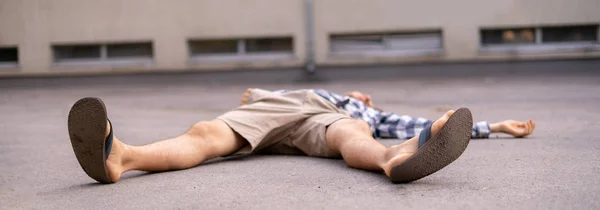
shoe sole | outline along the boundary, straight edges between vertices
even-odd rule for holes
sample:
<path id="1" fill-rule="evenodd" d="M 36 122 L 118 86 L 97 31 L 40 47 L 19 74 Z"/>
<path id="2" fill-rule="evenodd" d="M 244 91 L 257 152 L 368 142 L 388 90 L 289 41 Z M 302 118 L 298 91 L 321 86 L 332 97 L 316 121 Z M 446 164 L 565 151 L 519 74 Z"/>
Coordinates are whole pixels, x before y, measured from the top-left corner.
<path id="1" fill-rule="evenodd" d="M 88 176 L 101 183 L 113 183 L 108 176 L 108 172 L 106 168 L 105 145 L 105 140 L 107 121 L 107 113 L 104 103 L 98 98 L 83 98 L 76 102 L 72 107 L 69 113 L 68 122 L 68 129 L 71 142 L 74 152 L 80 165 Z"/>
<path id="2" fill-rule="evenodd" d="M 472 127 L 473 123 L 472 116 L 470 110 L 466 108 L 460 108 L 450 117 L 445 125 L 439 131 L 417 150 L 415 154 L 398 165 L 392 167 L 390 175 L 390 180 L 395 183 L 405 183 L 414 181 L 420 179 L 438 171 L 445 167 L 457 159 L 465 150 L 471 138 Z"/>

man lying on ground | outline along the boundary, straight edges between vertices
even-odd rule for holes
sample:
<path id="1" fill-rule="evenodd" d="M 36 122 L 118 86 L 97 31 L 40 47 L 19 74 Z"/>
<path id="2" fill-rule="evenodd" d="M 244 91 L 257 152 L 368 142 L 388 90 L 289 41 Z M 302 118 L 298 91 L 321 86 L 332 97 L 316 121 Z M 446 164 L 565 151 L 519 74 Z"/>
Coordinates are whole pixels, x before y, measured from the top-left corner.
<path id="1" fill-rule="evenodd" d="M 426 126 L 416 135 L 400 144 L 387 147 L 374 139 L 369 124 L 362 120 L 353 119 L 346 111 L 339 108 L 342 104 L 337 105 L 319 95 L 319 91 L 307 90 L 272 92 L 260 89 L 250 89 L 246 94 L 244 104 L 212 120 L 199 122 L 193 125 L 184 133 L 176 137 L 141 146 L 128 145 L 116 136 L 112 125 L 108 119 L 107 110 L 103 102 L 97 98 L 83 98 L 76 102 L 70 110 L 68 120 L 68 131 L 75 154 L 81 166 L 88 176 L 102 183 L 113 183 L 118 181 L 125 171 L 138 170 L 156 172 L 192 168 L 212 158 L 231 155 L 259 153 L 294 155 L 304 155 L 327 158 L 342 158 L 349 167 L 366 170 L 382 172 L 394 183 L 415 181 L 440 170 L 458 158 L 465 150 L 470 140 L 473 123 L 470 111 L 466 108 L 448 111 L 439 118 Z"/>

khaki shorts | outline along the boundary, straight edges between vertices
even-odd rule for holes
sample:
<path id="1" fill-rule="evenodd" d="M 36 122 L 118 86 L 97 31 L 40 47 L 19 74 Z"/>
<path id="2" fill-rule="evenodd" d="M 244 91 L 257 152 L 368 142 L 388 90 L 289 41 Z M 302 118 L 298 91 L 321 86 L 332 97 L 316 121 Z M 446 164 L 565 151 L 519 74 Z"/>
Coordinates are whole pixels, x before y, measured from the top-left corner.
<path id="1" fill-rule="evenodd" d="M 326 130 L 329 125 L 340 119 L 350 118 L 347 113 L 309 90 L 301 90 L 282 93 L 276 93 L 260 89 L 252 89 L 246 104 L 224 114 L 217 118 L 220 119 L 249 142 L 249 146 L 238 151 L 234 155 L 257 153 L 296 155 L 305 155 L 321 157 L 339 157 L 341 155 L 332 151 L 328 148 L 325 138 Z"/>

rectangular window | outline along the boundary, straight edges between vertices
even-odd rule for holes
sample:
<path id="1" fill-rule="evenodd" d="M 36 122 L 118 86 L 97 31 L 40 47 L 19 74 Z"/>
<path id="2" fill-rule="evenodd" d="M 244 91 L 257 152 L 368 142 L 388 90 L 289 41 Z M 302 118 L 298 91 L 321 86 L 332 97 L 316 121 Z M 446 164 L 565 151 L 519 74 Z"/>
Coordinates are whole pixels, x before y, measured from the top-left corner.
<path id="1" fill-rule="evenodd" d="M 107 58 L 129 58 L 133 57 L 142 58 L 152 58 L 153 53 L 152 44 L 150 43 L 127 43 L 125 44 L 110 44 L 106 45 Z"/>
<path id="2" fill-rule="evenodd" d="M 545 52 L 586 51 L 596 51 L 600 50 L 600 46 L 598 38 L 598 25 L 578 25 L 574 26 L 558 26 L 536 27 L 507 28 L 499 29 L 480 29 L 481 48 L 482 52 L 515 53 L 540 53 Z"/>
<path id="3" fill-rule="evenodd" d="M 358 51 L 379 50 L 385 50 L 385 45 L 383 35 L 372 34 L 374 35 L 366 34 L 361 35 L 333 35 L 331 38 L 331 49 L 333 52 L 350 51 Z"/>
<path id="4" fill-rule="evenodd" d="M 514 28 L 512 29 L 493 29 L 481 30 L 481 41 L 482 45 L 491 45 L 514 44 L 536 44 L 535 28 Z"/>
<path id="5" fill-rule="evenodd" d="M 209 60 L 218 61 L 246 60 L 263 59 L 284 59 L 293 57 L 293 37 L 268 37 L 266 38 L 231 39 L 216 39 L 194 40 L 188 41 L 188 45 L 190 54 L 193 59 L 205 61 Z"/>
<path id="6" fill-rule="evenodd" d="M 63 45 L 61 46 L 54 46 L 54 57 L 55 61 L 75 60 L 80 59 L 98 60 L 101 58 L 101 54 L 100 50 L 102 45 Z"/>
<path id="7" fill-rule="evenodd" d="M 207 40 L 189 41 L 188 44 L 192 55 L 200 55 L 221 54 L 237 54 L 238 50 L 238 40 L 234 39 L 227 39 L 225 40 Z"/>
<path id="8" fill-rule="evenodd" d="M 65 45 L 67 44 L 55 45 L 52 47 L 54 56 L 54 61 L 57 63 L 82 62 L 92 62 L 109 63 L 114 61 L 117 62 L 122 62 L 146 60 L 153 58 L 153 50 L 152 43 L 148 42 L 136 42 L 132 43 L 120 43 L 98 44 L 81 44 Z"/>
<path id="9" fill-rule="evenodd" d="M 436 33 L 424 33 L 402 34 L 391 34 L 383 38 L 389 48 L 393 49 L 404 50 L 409 50 L 432 49 L 442 49 L 442 40 L 441 31 Z"/>
<path id="10" fill-rule="evenodd" d="M 245 45 L 246 43 L 246 52 L 250 53 L 261 52 L 285 52 L 292 53 L 292 38 L 260 38 L 258 39 L 247 39 Z"/>
<path id="11" fill-rule="evenodd" d="M 14 65 L 18 64 L 19 59 L 18 54 L 18 48 L 16 47 L 0 47 L 0 65 Z"/>
<path id="12" fill-rule="evenodd" d="M 574 42 L 598 42 L 598 25 L 589 25 L 587 26 L 577 26 L 555 27 L 544 27 L 540 30 L 542 30 L 542 43 L 551 43 Z"/>
<path id="13" fill-rule="evenodd" d="M 374 53 L 372 54 L 383 53 L 392 53 L 389 55 L 399 55 L 403 54 L 410 55 L 418 55 L 434 53 L 440 53 L 443 51 L 442 36 L 442 31 L 426 31 L 424 32 L 400 32 L 378 33 L 350 34 L 335 34 L 330 36 L 330 50 L 333 54 Z"/>

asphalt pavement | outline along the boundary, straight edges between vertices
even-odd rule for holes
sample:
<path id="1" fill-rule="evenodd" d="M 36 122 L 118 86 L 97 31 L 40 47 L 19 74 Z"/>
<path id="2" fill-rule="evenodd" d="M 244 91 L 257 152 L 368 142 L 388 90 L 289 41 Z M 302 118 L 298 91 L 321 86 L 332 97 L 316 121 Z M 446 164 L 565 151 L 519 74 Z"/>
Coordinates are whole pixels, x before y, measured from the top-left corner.
<path id="1" fill-rule="evenodd" d="M 0 195 L 0 209 L 600 209 L 600 139 L 596 133 L 600 128 L 600 60 L 576 60 L 560 62 L 393 66 L 326 69 L 313 78 L 306 76 L 299 70 L 274 70 L 245 72 L 156 74 L 57 78 L 22 78 L 0 79 Z M 195 122 L 213 118 L 237 105 L 242 94 L 247 87 L 282 89 L 322 88 L 341 93 L 351 90 L 360 90 L 372 95 L 376 106 L 398 113 L 435 119 L 450 108 L 469 107 L 476 121 L 485 120 L 492 122 L 508 119 L 523 120 L 534 119 L 537 125 L 535 132 L 527 138 L 515 139 L 505 135 L 493 134 L 490 139 L 472 140 L 464 154 L 451 165 L 432 175 L 409 184 L 392 184 L 383 174 L 358 170 L 347 167 L 342 160 L 313 158 L 300 156 L 258 155 L 232 159 L 220 159 L 191 169 L 163 173 L 127 172 L 117 184 L 98 185 L 81 170 L 70 145 L 67 130 L 67 115 L 72 104 L 81 97 L 94 96 L 104 99 L 116 134 L 127 144 L 141 145 L 178 135 Z M 381 140 L 386 145 L 398 144 L 403 140 Z"/>

